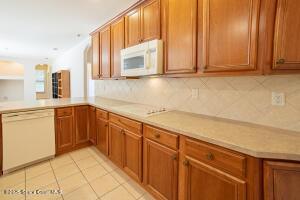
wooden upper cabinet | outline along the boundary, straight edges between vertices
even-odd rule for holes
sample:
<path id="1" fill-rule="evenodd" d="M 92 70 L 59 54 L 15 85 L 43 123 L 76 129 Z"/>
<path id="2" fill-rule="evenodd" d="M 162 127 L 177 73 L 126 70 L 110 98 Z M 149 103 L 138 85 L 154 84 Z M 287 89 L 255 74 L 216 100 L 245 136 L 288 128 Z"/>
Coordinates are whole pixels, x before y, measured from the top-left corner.
<path id="1" fill-rule="evenodd" d="M 140 32 L 140 8 L 136 8 L 128 13 L 125 17 L 125 47 L 127 47 L 132 46 L 137 44 L 141 41 Z"/>
<path id="2" fill-rule="evenodd" d="M 117 78 L 121 76 L 121 54 L 120 52 L 123 48 L 124 50 L 124 41 L 125 37 L 124 26 L 124 19 L 122 16 L 122 18 L 118 20 L 111 25 L 111 77 L 113 78 Z"/>
<path id="3" fill-rule="evenodd" d="M 201 71 L 208 72 L 226 72 L 246 70 L 250 71 L 257 69 L 257 55 L 258 33 L 259 12 L 260 4 L 260 0 L 242 0 L 238 1 L 230 0 L 200 0 L 198 6 L 198 14 L 199 18 L 198 25 L 198 38 L 199 36 L 198 45 L 198 65 Z"/>
<path id="4" fill-rule="evenodd" d="M 143 42 L 146 41 L 160 38 L 160 4 L 159 0 L 150 0 L 141 5 L 141 39 Z"/>
<path id="5" fill-rule="evenodd" d="M 88 124 L 89 110 L 89 106 L 76 106 L 75 109 L 75 128 L 76 126 L 75 135 L 75 145 L 79 145 L 87 143 L 89 141 L 88 132 Z"/>
<path id="6" fill-rule="evenodd" d="M 197 18 L 197 0 L 162 0 L 162 16 L 164 16 L 162 19 L 162 35 L 164 40 L 165 60 L 165 73 L 169 74 L 172 73 L 183 73 L 196 72 L 196 40 L 197 30 L 196 26 Z"/>
<path id="7" fill-rule="evenodd" d="M 299 35 L 300 29 L 300 0 L 278 0 L 277 4 L 275 32 L 274 45 L 274 52 L 273 69 L 284 70 L 291 70 L 300 69 L 300 39 Z"/>
<path id="8" fill-rule="evenodd" d="M 264 161 L 264 200 L 300 200 L 300 163 L 274 162 L 276 161 Z"/>
<path id="9" fill-rule="evenodd" d="M 182 184 L 180 188 L 181 192 L 179 200 L 197 200 L 201 199 L 210 200 L 246 200 L 246 182 L 230 175 L 213 167 L 194 159 L 187 156 L 182 156 L 180 165 L 181 171 L 179 177 Z"/>
<path id="10" fill-rule="evenodd" d="M 110 32 L 110 26 L 108 26 L 100 31 L 100 62 L 101 74 L 101 78 L 110 78 L 110 73 L 111 61 L 110 57 L 111 53 Z"/>
<path id="11" fill-rule="evenodd" d="M 100 53 L 100 41 L 99 34 L 98 32 L 92 35 L 92 79 L 99 79 L 101 73 L 100 68 L 100 59 L 99 61 Z"/>

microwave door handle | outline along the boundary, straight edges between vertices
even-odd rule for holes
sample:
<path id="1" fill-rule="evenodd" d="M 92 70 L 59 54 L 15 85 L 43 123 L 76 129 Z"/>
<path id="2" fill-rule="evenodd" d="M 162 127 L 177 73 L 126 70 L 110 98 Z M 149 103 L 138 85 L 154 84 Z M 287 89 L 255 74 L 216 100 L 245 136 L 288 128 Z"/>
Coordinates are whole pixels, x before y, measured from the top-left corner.
<path id="1" fill-rule="evenodd" d="M 151 59 L 150 50 L 146 50 L 145 54 L 146 64 L 146 69 L 150 69 L 151 65 L 150 67 L 151 63 L 150 64 Z"/>

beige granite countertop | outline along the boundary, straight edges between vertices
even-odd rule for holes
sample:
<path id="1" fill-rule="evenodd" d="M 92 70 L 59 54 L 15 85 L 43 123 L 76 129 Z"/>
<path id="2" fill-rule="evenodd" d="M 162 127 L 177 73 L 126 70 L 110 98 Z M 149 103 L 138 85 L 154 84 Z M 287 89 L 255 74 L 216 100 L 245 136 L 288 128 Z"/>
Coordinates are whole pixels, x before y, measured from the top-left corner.
<path id="1" fill-rule="evenodd" d="M 300 161 L 300 133 L 256 125 L 217 118 L 209 117 L 201 115 L 177 111 L 172 111 L 148 117 L 143 117 L 118 110 L 118 106 L 133 104 L 133 103 L 116 100 L 101 98 L 73 98 L 71 99 L 40 100 L 31 102 L 21 101 L 23 102 L 10 102 L 0 103 L 0 113 L 7 113 L 31 110 L 62 107 L 77 105 L 87 105 L 87 104 L 137 120 L 145 123 L 163 128 L 167 130 L 171 131 L 224 147 L 255 157 L 262 158 L 283 159 Z"/>

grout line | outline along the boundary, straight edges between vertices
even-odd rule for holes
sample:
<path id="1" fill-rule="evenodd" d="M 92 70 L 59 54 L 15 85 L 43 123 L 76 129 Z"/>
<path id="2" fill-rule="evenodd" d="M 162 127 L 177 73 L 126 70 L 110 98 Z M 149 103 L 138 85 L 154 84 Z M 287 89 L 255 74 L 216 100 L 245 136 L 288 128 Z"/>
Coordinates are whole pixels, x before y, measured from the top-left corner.
<path id="1" fill-rule="evenodd" d="M 25 184 L 25 200 L 27 199 L 27 193 L 26 195 L 27 191 L 27 187 L 26 174 L 26 168 L 24 168 Z"/>
<path id="2" fill-rule="evenodd" d="M 61 190 L 61 188 L 58 182 L 58 180 L 55 173 L 52 165 L 50 161 L 49 160 L 50 166 L 51 168 L 55 178 L 56 182 L 58 186 L 59 190 Z M 64 198 L 62 194 L 60 195 L 63 200 L 64 200 Z"/>

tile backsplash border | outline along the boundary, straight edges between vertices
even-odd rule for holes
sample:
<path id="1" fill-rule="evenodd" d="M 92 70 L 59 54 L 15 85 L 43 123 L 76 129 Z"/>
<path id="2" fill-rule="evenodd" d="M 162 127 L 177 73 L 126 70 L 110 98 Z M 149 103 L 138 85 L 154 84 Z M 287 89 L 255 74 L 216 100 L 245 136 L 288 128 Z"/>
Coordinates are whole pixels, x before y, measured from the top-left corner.
<path id="1" fill-rule="evenodd" d="M 147 78 L 123 80 L 101 80 L 95 81 L 95 92 L 96 96 L 109 98 L 162 107 L 165 107 L 182 111 L 195 113 L 247 122 L 300 132 L 300 75 L 273 75 L 271 76 L 249 76 L 227 77 L 210 77 L 188 78 Z M 285 106 L 275 106 L 271 105 L 271 96 L 272 92 L 281 92 L 285 94 Z M 198 98 L 192 98 L 192 89 L 198 89 Z"/>

